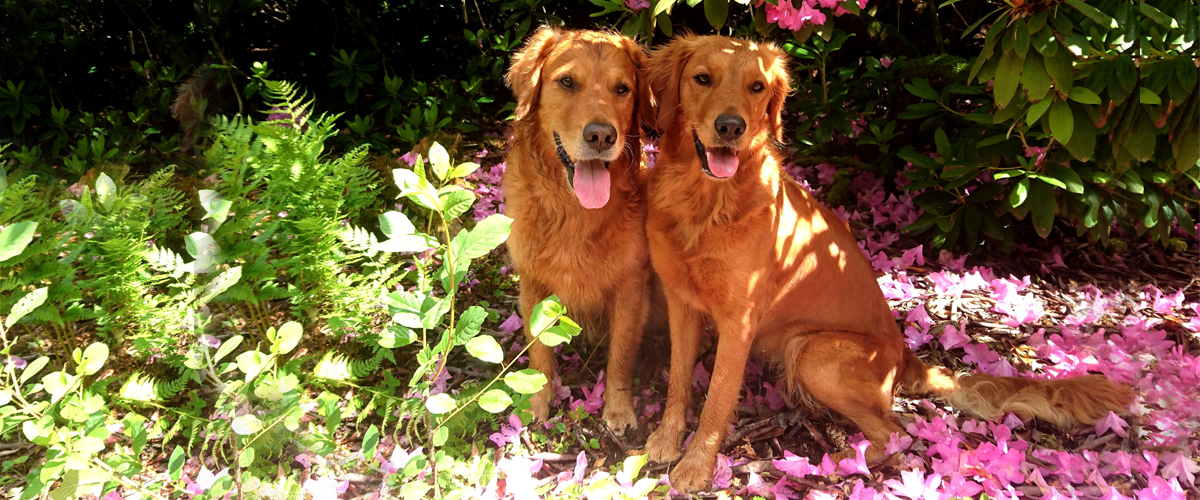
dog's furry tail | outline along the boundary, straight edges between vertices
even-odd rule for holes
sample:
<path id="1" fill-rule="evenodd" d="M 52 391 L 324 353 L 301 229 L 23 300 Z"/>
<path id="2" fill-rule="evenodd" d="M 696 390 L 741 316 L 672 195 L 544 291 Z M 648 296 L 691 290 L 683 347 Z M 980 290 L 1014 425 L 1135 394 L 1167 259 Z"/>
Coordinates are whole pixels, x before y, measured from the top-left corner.
<path id="1" fill-rule="evenodd" d="M 999 377 L 975 373 L 956 375 L 947 368 L 927 365 L 912 352 L 908 350 L 900 379 L 906 391 L 918 394 L 931 394 L 944 399 L 952 406 L 985 419 L 995 420 L 1010 412 L 1025 420 L 1036 417 L 1064 428 L 1095 424 L 1111 412 L 1126 413 L 1137 396 L 1132 389 L 1114 383 L 1102 375 L 1090 375 L 1058 380 L 1043 380 L 1013 377 Z"/>

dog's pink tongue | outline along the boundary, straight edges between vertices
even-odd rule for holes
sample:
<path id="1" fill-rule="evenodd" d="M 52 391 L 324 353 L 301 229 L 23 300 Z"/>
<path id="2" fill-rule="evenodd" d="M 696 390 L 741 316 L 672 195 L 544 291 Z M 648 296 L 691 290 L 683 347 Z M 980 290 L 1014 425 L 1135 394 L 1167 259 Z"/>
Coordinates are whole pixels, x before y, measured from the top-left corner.
<path id="1" fill-rule="evenodd" d="M 588 209 L 597 209 L 606 205 L 610 196 L 610 175 L 602 160 L 588 160 L 576 162 L 573 180 L 573 188 L 582 206 Z"/>
<path id="2" fill-rule="evenodd" d="M 709 169 L 716 177 L 725 178 L 730 177 L 735 174 L 739 165 L 739 160 L 734 149 L 721 147 L 723 148 L 707 148 L 706 152 Z"/>

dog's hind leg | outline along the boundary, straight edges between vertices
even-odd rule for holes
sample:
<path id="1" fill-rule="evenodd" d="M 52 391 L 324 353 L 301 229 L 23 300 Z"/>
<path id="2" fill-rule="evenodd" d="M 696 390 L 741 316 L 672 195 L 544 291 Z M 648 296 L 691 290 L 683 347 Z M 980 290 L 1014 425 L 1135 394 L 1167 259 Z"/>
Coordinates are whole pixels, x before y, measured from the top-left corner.
<path id="1" fill-rule="evenodd" d="M 648 268 L 646 272 L 630 276 L 621 282 L 609 303 L 610 346 L 607 365 L 608 379 L 603 417 L 611 430 L 618 434 L 623 434 L 626 428 L 636 429 L 638 423 L 636 413 L 632 403 L 632 371 L 637 358 L 647 318 L 649 295 Z"/>
<path id="2" fill-rule="evenodd" d="M 528 345 L 529 367 L 538 371 L 545 375 L 547 379 L 546 385 L 532 397 L 530 410 L 537 421 L 546 421 L 549 416 L 549 404 L 553 395 L 553 383 L 557 375 L 557 364 L 553 350 L 536 339 L 530 329 L 529 322 L 533 308 L 551 294 L 549 289 L 543 284 L 531 278 L 525 278 L 521 280 L 520 295 L 520 311 L 525 323 L 523 328 Z"/>
<path id="3" fill-rule="evenodd" d="M 896 422 L 892 411 L 893 390 L 898 374 L 898 354 L 904 346 L 884 346 L 884 340 L 872 335 L 843 332 L 818 332 L 798 335 L 788 341 L 785 353 L 785 376 L 789 393 L 794 396 L 802 393 L 853 421 L 872 444 L 865 452 L 868 463 L 876 462 L 884 457 L 883 451 L 892 433 L 906 434 Z M 854 456 L 854 451 L 833 455 L 834 461 Z"/>

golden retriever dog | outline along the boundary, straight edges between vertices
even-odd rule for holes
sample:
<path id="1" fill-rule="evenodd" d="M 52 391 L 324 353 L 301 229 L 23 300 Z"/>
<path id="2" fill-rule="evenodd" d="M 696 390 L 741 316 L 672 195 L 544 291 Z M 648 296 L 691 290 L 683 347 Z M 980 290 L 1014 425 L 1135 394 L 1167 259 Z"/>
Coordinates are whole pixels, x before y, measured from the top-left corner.
<path id="1" fill-rule="evenodd" d="M 871 442 L 866 459 L 878 463 L 891 433 L 904 433 L 891 411 L 896 390 L 938 395 L 956 407 L 991 420 L 1011 411 L 1024 418 L 1038 417 L 1060 425 L 1091 424 L 1113 411 L 1122 412 L 1134 400 L 1134 392 L 1097 375 L 1053 381 L 973 375 L 956 376 L 944 368 L 927 366 L 907 346 L 873 272 L 846 223 L 780 170 L 781 114 L 789 87 L 786 56 L 774 46 L 715 36 L 684 36 L 652 52 L 647 76 L 658 110 L 646 119 L 663 131 L 658 162 L 649 178 L 647 227 L 652 264 L 667 293 L 671 346 L 668 402 L 660 425 L 649 438 L 645 450 L 650 459 L 663 463 L 680 457 L 702 324 L 710 320 L 718 333 L 715 365 L 696 434 L 670 476 L 673 487 L 685 493 L 707 487 L 740 392 L 747 360 L 753 348 L 781 365 L 790 397 L 818 402 L 852 420 Z"/>
<path id="2" fill-rule="evenodd" d="M 633 41 L 614 33 L 564 30 L 546 26 L 538 30 L 515 55 L 505 77 L 518 102 L 504 181 L 507 213 L 513 220 L 507 246 L 520 278 L 520 312 L 526 320 L 525 335 L 530 344 L 529 365 L 554 381 L 557 366 L 554 351 L 532 337 L 528 324 L 533 306 L 554 293 L 593 340 L 606 330 L 610 348 L 603 418 L 616 433 L 638 426 L 631 395 L 632 371 L 647 320 L 651 272 L 645 228 L 645 173 L 641 166 L 638 101 L 646 60 L 645 52 Z M 537 419 L 547 419 L 552 392 L 550 383 L 532 398 L 532 411 Z"/>

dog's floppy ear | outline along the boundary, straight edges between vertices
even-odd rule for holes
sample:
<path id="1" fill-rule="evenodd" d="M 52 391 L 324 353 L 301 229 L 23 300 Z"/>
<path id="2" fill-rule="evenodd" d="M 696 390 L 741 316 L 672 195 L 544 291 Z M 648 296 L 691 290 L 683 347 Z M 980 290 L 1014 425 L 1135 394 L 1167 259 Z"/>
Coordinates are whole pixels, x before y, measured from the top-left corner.
<path id="1" fill-rule="evenodd" d="M 566 33 L 556 27 L 544 25 L 533 34 L 513 57 L 508 71 L 505 75 L 505 83 L 512 89 L 517 101 L 515 116 L 518 121 L 524 120 L 534 107 L 541 89 L 541 70 L 545 60 L 559 42 L 566 38 Z"/>
<path id="2" fill-rule="evenodd" d="M 679 85 L 684 67 L 692 52 L 691 37 L 677 37 L 666 45 L 654 50 L 650 56 L 647 74 L 647 86 L 649 90 L 643 97 L 642 113 L 644 122 L 658 133 L 673 125 L 678 114 L 680 97 Z"/>
<path id="3" fill-rule="evenodd" d="M 631 133 L 636 133 L 640 130 L 639 121 L 644 122 L 651 126 L 651 122 L 646 122 L 646 109 L 652 109 L 653 104 L 648 84 L 648 77 L 647 72 L 649 60 L 644 48 L 632 39 L 622 37 L 622 46 L 633 64 L 635 71 L 635 89 L 637 93 L 631 126 Z"/>
<path id="4" fill-rule="evenodd" d="M 768 118 L 775 140 L 782 140 L 783 133 L 782 116 L 785 100 L 791 89 L 786 54 L 771 45 L 770 50 L 774 56 L 774 61 L 770 69 L 773 91 L 771 98 L 768 104 Z"/>

